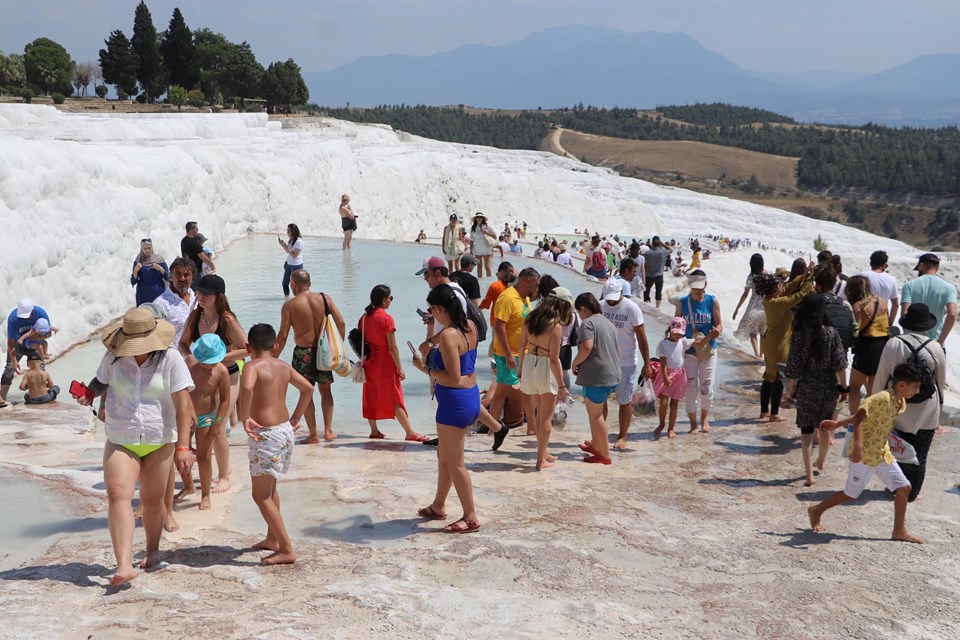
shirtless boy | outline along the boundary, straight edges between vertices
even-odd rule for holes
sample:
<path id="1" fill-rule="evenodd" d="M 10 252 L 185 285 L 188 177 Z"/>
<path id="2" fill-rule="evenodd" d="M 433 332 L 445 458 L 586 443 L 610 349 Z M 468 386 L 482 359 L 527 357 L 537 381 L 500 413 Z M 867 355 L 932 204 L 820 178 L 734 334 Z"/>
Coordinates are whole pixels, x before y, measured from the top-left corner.
<path id="1" fill-rule="evenodd" d="M 321 408 L 324 427 L 324 440 L 330 441 L 336 438 L 332 425 L 334 405 L 332 392 L 333 374 L 329 371 L 319 371 L 313 367 L 313 354 L 324 319 L 328 313 L 332 316 L 342 337 L 346 336 L 346 326 L 343 317 L 330 297 L 310 291 L 311 282 L 309 273 L 302 269 L 291 273 L 290 287 L 294 297 L 284 303 L 281 310 L 281 321 L 278 338 L 278 354 L 283 351 L 292 326 L 295 345 L 292 361 L 293 368 L 311 384 L 317 383 L 321 400 Z M 317 431 L 315 407 L 312 392 L 305 415 L 309 433 L 303 444 L 315 444 L 320 442 Z"/>
<path id="2" fill-rule="evenodd" d="M 270 325 L 261 323 L 249 329 L 246 348 L 253 358 L 243 369 L 240 382 L 239 413 L 241 422 L 250 438 L 248 443 L 252 496 L 267 524 L 267 537 L 252 548 L 273 551 L 260 561 L 269 565 L 294 563 L 296 556 L 281 516 L 277 484 L 279 477 L 289 469 L 294 443 L 293 434 L 311 399 L 313 385 L 287 364 L 276 358 L 279 352 L 276 333 Z M 291 383 L 301 394 L 292 416 L 288 412 L 285 402 L 287 388 Z"/>
<path id="3" fill-rule="evenodd" d="M 28 370 L 24 375 L 19 387 L 21 391 L 26 391 L 24 398 L 25 404 L 44 404 L 55 400 L 60 390 L 53 382 L 50 374 L 41 369 L 42 355 L 36 351 L 30 350 L 27 355 Z"/>
<path id="4" fill-rule="evenodd" d="M 829 509 L 858 498 L 872 477 L 876 475 L 884 484 L 888 490 L 895 492 L 893 540 L 915 543 L 923 543 L 922 539 L 909 533 L 905 526 L 905 518 L 911 486 L 889 449 L 888 441 L 897 416 L 905 411 L 907 399 L 911 398 L 919 392 L 922 380 L 922 373 L 913 364 L 903 363 L 895 368 L 892 375 L 893 387 L 874 394 L 863 403 L 856 414 L 840 421 L 826 420 L 821 422 L 820 429 L 832 429 L 853 424 L 854 431 L 846 436 L 852 439 L 849 455 L 850 464 L 845 489 L 830 496 L 820 503 L 808 508 L 811 527 L 816 532 L 826 531 L 821 522 L 822 514 Z"/>
<path id="5" fill-rule="evenodd" d="M 197 461 L 199 469 L 201 492 L 200 510 L 208 510 L 211 505 L 210 497 L 212 480 L 212 450 L 214 439 L 224 428 L 224 422 L 230 411 L 230 374 L 222 362 L 226 354 L 226 347 L 222 339 L 215 333 L 203 334 L 193 345 L 192 352 L 197 361 L 189 369 L 195 386 L 190 395 L 197 417 L 196 430 Z"/>

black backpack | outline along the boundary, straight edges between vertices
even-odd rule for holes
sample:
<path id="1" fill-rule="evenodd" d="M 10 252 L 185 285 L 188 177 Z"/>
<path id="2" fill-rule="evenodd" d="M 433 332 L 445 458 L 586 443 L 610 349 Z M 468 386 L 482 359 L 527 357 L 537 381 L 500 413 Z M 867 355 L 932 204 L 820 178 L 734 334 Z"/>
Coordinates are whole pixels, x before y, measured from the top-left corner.
<path id="1" fill-rule="evenodd" d="M 824 301 L 824 325 L 832 327 L 836 329 L 840 336 L 844 349 L 850 349 L 854 343 L 854 320 L 852 312 L 845 306 L 839 297 L 833 294 L 828 293 L 823 295 Z"/>
<path id="2" fill-rule="evenodd" d="M 463 298 L 466 303 L 467 312 L 466 314 L 468 319 L 473 322 L 476 327 L 478 335 L 478 343 L 485 341 L 487 337 L 488 327 L 487 322 L 484 315 L 479 308 L 474 305 L 471 300 L 467 299 L 464 294 Z M 460 297 L 461 293 L 458 289 L 453 288 L 454 292 Z"/>
<path id="3" fill-rule="evenodd" d="M 906 362 L 916 367 L 921 373 L 921 384 L 919 392 L 911 398 L 905 400 L 907 404 L 916 404 L 924 402 L 933 397 L 935 393 L 942 398 L 941 393 L 937 385 L 934 371 L 932 366 L 924 359 L 920 357 L 920 350 L 926 350 L 932 360 L 933 354 L 925 347 L 934 340 L 929 338 L 924 342 L 915 348 L 912 344 L 901 336 L 896 338 L 904 342 L 910 351 L 910 355 L 907 359 Z"/>

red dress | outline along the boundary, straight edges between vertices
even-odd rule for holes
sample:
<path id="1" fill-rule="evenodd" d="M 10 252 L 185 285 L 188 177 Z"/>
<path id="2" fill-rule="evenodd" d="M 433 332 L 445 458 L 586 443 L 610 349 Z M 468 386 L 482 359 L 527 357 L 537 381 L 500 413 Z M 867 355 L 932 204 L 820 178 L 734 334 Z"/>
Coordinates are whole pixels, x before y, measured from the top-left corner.
<path id="1" fill-rule="evenodd" d="M 362 331 L 370 349 L 370 353 L 363 363 L 367 381 L 363 384 L 362 407 L 362 414 L 365 419 L 372 420 L 395 419 L 395 408 L 398 404 L 405 409 L 402 388 L 396 365 L 390 353 L 387 340 L 389 333 L 396 330 L 395 320 L 384 309 L 377 309 L 370 315 L 363 314 L 356 328 Z"/>

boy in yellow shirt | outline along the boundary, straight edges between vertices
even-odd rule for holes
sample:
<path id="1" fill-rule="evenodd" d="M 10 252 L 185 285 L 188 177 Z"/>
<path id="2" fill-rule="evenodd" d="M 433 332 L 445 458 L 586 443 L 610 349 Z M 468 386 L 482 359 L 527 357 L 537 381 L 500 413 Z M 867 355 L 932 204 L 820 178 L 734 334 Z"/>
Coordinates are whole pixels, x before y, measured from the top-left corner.
<path id="1" fill-rule="evenodd" d="M 888 442 L 896 417 L 906 410 L 906 400 L 919 393 L 923 375 L 916 367 L 908 363 L 902 363 L 894 369 L 892 379 L 894 388 L 881 391 L 867 398 L 855 415 L 839 421 L 827 420 L 821 422 L 820 428 L 832 430 L 842 426 L 853 425 L 855 431 L 847 436 L 853 438 L 849 452 L 850 465 L 845 489 L 832 495 L 817 505 L 807 508 L 812 529 L 818 532 L 825 530 L 820 521 L 824 512 L 831 508 L 858 498 L 873 475 L 877 475 L 888 489 L 895 492 L 895 515 L 892 540 L 916 543 L 923 543 L 922 539 L 909 533 L 905 526 L 905 518 L 911 486 L 890 451 Z"/>

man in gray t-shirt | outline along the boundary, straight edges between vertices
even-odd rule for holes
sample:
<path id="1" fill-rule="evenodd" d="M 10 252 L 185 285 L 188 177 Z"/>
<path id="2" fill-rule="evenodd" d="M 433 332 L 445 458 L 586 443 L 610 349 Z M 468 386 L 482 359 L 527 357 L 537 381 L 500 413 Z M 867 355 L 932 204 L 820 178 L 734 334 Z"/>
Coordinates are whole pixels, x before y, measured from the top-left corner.
<path id="1" fill-rule="evenodd" d="M 655 236 L 652 240 L 653 247 L 643 254 L 645 262 L 645 281 L 644 302 L 650 302 L 650 294 L 651 288 L 655 287 L 655 293 L 656 307 L 659 308 L 662 299 L 663 277 L 665 261 L 669 253 L 660 240 L 659 236 Z"/>

